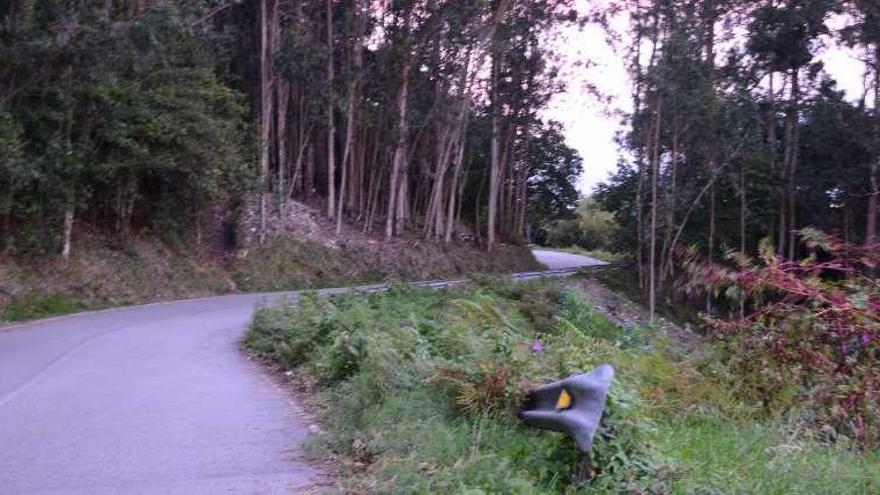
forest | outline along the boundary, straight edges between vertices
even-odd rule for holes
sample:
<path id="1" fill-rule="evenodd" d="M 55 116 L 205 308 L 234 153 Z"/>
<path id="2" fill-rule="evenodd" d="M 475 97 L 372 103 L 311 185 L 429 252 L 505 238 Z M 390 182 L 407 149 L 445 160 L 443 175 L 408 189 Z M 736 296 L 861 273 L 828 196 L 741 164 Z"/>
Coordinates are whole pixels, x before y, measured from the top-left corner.
<path id="1" fill-rule="evenodd" d="M 85 225 L 123 238 L 148 233 L 172 242 L 201 243 L 205 227 L 222 222 L 226 249 L 235 248 L 237 221 L 247 203 L 259 202 L 260 242 L 265 236 L 267 211 L 282 210 L 288 200 L 317 205 L 339 232 L 344 223 L 385 238 L 407 235 L 448 243 L 456 239 L 477 242 L 490 250 L 498 243 L 524 241 L 534 226 L 568 213 L 578 200 L 574 184 L 583 160 L 565 143 L 560 124 L 540 118 L 539 111 L 562 86 L 544 35 L 554 26 L 579 21 L 568 1 L 396 1 L 392 2 L 271 0 L 108 0 L 104 1 L 14 0 L 0 4 L 0 249 L 8 255 L 70 255 L 77 226 Z"/>
<path id="2" fill-rule="evenodd" d="M 784 260 L 794 261 L 813 252 L 797 233 L 806 228 L 817 229 L 849 245 L 876 249 L 880 152 L 880 46 L 880 4 L 871 0 L 674 0 L 658 2 L 637 0 L 614 2 L 614 8 L 596 10 L 595 17 L 613 35 L 610 21 L 621 12 L 628 16 L 628 31 L 618 43 L 620 51 L 627 54 L 634 112 L 626 118 L 626 132 L 620 135 L 621 157 L 617 173 L 596 188 L 594 199 L 603 210 L 613 213 L 619 226 L 617 248 L 635 256 L 641 286 L 653 306 L 656 298 L 675 297 L 688 247 L 706 261 L 723 262 L 731 250 L 754 257 L 763 239 Z M 820 55 L 829 47 L 849 48 L 855 56 L 851 66 L 863 73 L 863 93 L 847 95 L 825 69 Z M 704 309 L 713 311 L 712 294 L 706 297 Z"/>

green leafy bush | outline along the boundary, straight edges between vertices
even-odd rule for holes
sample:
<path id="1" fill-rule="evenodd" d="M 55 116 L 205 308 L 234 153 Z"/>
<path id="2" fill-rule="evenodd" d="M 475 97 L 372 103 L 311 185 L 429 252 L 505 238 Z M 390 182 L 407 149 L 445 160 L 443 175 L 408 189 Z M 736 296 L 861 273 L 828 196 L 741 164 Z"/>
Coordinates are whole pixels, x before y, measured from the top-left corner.
<path id="1" fill-rule="evenodd" d="M 601 210 L 594 200 L 588 198 L 581 201 L 575 212 L 575 218 L 555 221 L 547 227 L 547 245 L 561 247 L 576 246 L 586 250 L 611 250 L 619 228 L 612 213 Z"/>

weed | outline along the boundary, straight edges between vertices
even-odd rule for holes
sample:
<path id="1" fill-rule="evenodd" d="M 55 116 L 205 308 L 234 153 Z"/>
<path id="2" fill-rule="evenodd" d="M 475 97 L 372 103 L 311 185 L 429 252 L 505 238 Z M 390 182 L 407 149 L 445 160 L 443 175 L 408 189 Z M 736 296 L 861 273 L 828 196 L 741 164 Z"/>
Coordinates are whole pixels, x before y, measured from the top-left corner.
<path id="1" fill-rule="evenodd" d="M 27 293 L 13 296 L 5 309 L 0 315 L 0 321 L 21 321 L 41 318 L 83 310 L 89 307 L 86 302 L 72 298 L 60 293 L 47 293 L 32 291 Z"/>
<path id="2" fill-rule="evenodd" d="M 356 491 L 414 493 L 570 493 L 584 490 L 594 493 L 819 493 L 839 481 L 844 493 L 876 493 L 879 460 L 875 454 L 865 456 L 783 428 L 778 421 L 761 416 L 760 409 L 734 395 L 730 371 L 716 361 L 679 361 L 672 358 L 668 342 L 652 328 L 619 329 L 597 312 L 581 294 L 560 288 L 559 282 L 518 284 L 484 278 L 466 287 L 436 291 L 398 287 L 381 294 L 349 294 L 325 300 L 309 294 L 296 305 L 288 303 L 259 310 L 246 340 L 251 350 L 319 379 L 318 402 L 329 433 L 316 438 L 314 447 L 345 460 L 339 472 L 346 489 Z M 524 428 L 515 415 L 526 392 L 536 385 L 590 369 L 608 361 L 618 369 L 591 455 L 594 477 L 580 482 L 574 474 L 580 456 L 573 442 L 562 434 Z"/>

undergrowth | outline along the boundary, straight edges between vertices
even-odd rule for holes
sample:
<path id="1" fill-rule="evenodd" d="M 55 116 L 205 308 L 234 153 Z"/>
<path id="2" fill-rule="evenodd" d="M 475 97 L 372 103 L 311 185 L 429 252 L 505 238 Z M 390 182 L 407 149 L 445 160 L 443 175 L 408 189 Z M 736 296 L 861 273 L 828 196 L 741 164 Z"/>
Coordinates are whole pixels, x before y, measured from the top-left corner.
<path id="1" fill-rule="evenodd" d="M 831 482 L 841 493 L 859 493 L 878 484 L 878 460 L 812 439 L 792 444 L 787 428 L 731 394 L 731 375 L 716 363 L 673 360 L 666 339 L 651 328 L 619 329 L 596 311 L 580 294 L 549 283 L 514 284 L 486 278 L 479 285 L 438 291 L 399 287 L 381 294 L 354 294 L 325 299 L 310 293 L 299 301 L 261 309 L 256 314 L 245 343 L 254 352 L 318 381 L 316 404 L 329 433 L 316 437 L 315 447 L 345 460 L 338 470 L 346 490 L 409 493 L 567 493 L 584 489 L 605 493 L 765 493 L 820 493 L 809 490 Z M 524 428 L 515 417 L 524 394 L 538 384 L 590 370 L 602 363 L 612 363 L 618 371 L 592 454 L 596 475 L 588 481 L 575 481 L 573 470 L 579 456 L 573 443 L 561 434 Z"/>
<path id="2" fill-rule="evenodd" d="M 84 301 L 72 298 L 64 294 L 55 293 L 28 292 L 11 298 L 7 306 L 0 314 L 0 321 L 8 321 L 13 322 L 29 320 L 70 313 L 92 308 L 93 306 Z"/>

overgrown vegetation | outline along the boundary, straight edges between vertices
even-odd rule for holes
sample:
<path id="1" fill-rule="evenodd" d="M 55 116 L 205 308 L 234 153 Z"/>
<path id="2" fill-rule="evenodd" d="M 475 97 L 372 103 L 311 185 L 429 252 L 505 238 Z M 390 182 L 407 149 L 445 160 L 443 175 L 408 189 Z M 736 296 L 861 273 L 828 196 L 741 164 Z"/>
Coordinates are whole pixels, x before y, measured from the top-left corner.
<path id="1" fill-rule="evenodd" d="M 27 320 L 79 311 L 124 305 L 221 294 L 232 292 L 257 292 L 350 286 L 377 282 L 450 278 L 476 273 L 505 273 L 534 270 L 540 268 L 528 249 L 516 246 L 499 246 L 491 255 L 475 247 L 455 244 L 447 246 L 429 242 L 403 241 L 394 244 L 358 242 L 329 246 L 313 241 L 276 237 L 259 246 L 244 250 L 226 265 L 207 251 L 180 246 L 171 247 L 157 239 L 130 239 L 120 246 L 115 239 L 99 235 L 84 236 L 80 240 L 87 249 L 77 250 L 66 263 L 57 258 L 9 259 L 0 258 L 0 322 Z"/>
<path id="2" fill-rule="evenodd" d="M 856 247 L 812 229 L 804 229 L 801 234 L 811 254 L 803 260 L 786 261 L 767 243 L 763 243 L 758 262 L 739 253 L 730 256 L 736 261 L 736 270 L 688 256 L 688 282 L 686 289 L 713 290 L 740 304 L 739 315 L 707 320 L 721 338 L 721 356 L 733 371 L 745 377 L 740 392 L 760 401 L 769 412 L 798 414 L 807 424 L 831 437 L 846 435 L 870 449 L 880 445 L 880 306 L 880 291 L 876 281 L 864 275 L 880 264 L 880 254 L 873 250 Z"/>
<path id="3" fill-rule="evenodd" d="M 847 240 L 876 249 L 880 190 L 880 4 L 876 0 L 619 0 L 599 7 L 610 36 L 623 35 L 630 76 L 633 112 L 628 116 L 617 173 L 595 189 L 594 196 L 603 209 L 613 212 L 620 227 L 617 245 L 635 259 L 641 290 L 654 303 L 672 294 L 681 266 L 675 254 L 682 247 L 694 245 L 705 258 L 718 261 L 730 247 L 752 256 L 757 255 L 760 240 L 769 236 L 777 252 L 792 262 L 809 251 L 797 239 L 795 231 L 810 226 L 836 233 Z M 863 85 L 847 85 L 842 74 L 864 72 Z M 838 58 L 856 64 L 837 72 Z M 848 47 L 860 56 L 838 55 Z M 700 306 L 711 310 L 712 294 Z M 626 26 L 626 34 L 617 31 L 619 25 Z M 621 13 L 629 22 L 617 22 Z"/>
<path id="4" fill-rule="evenodd" d="M 329 432 L 316 438 L 316 448 L 343 458 L 339 473 L 346 488 L 376 492 L 428 492 L 553 493 L 586 489 L 607 493 L 705 493 L 724 492 L 817 493 L 833 486 L 839 493 L 863 493 L 880 489 L 880 459 L 848 451 L 844 440 L 835 444 L 792 428 L 785 418 L 766 415 L 757 406 L 732 394 L 739 377 L 718 364 L 691 356 L 673 359 L 668 340 L 651 328 L 618 329 L 578 294 L 555 283 L 513 284 L 494 279 L 460 289 L 432 291 L 400 287 L 381 294 L 341 296 L 326 300 L 310 294 L 299 301 L 259 310 L 245 342 L 251 351 L 317 382 L 316 407 Z M 537 384 L 589 370 L 600 363 L 612 363 L 618 370 L 593 453 L 596 476 L 578 485 L 572 474 L 578 454 L 572 442 L 561 434 L 525 429 L 514 417 L 524 393 Z M 676 357 L 689 354 L 677 348 Z"/>
<path id="5" fill-rule="evenodd" d="M 86 249 L 75 252 L 66 263 L 57 257 L 29 259 L 0 257 L 0 322 L 29 320 L 49 316 L 124 305 L 227 293 L 235 288 L 221 265 L 203 252 L 181 247 L 173 248 L 157 240 L 131 239 L 120 247 L 113 238 L 85 234 L 81 240 Z"/>
<path id="6" fill-rule="evenodd" d="M 60 293 L 26 292 L 26 293 L 12 297 L 0 315 L 0 322 L 5 321 L 15 322 L 75 312 L 94 307 L 87 302 L 80 300 L 72 299 L 66 295 Z"/>

